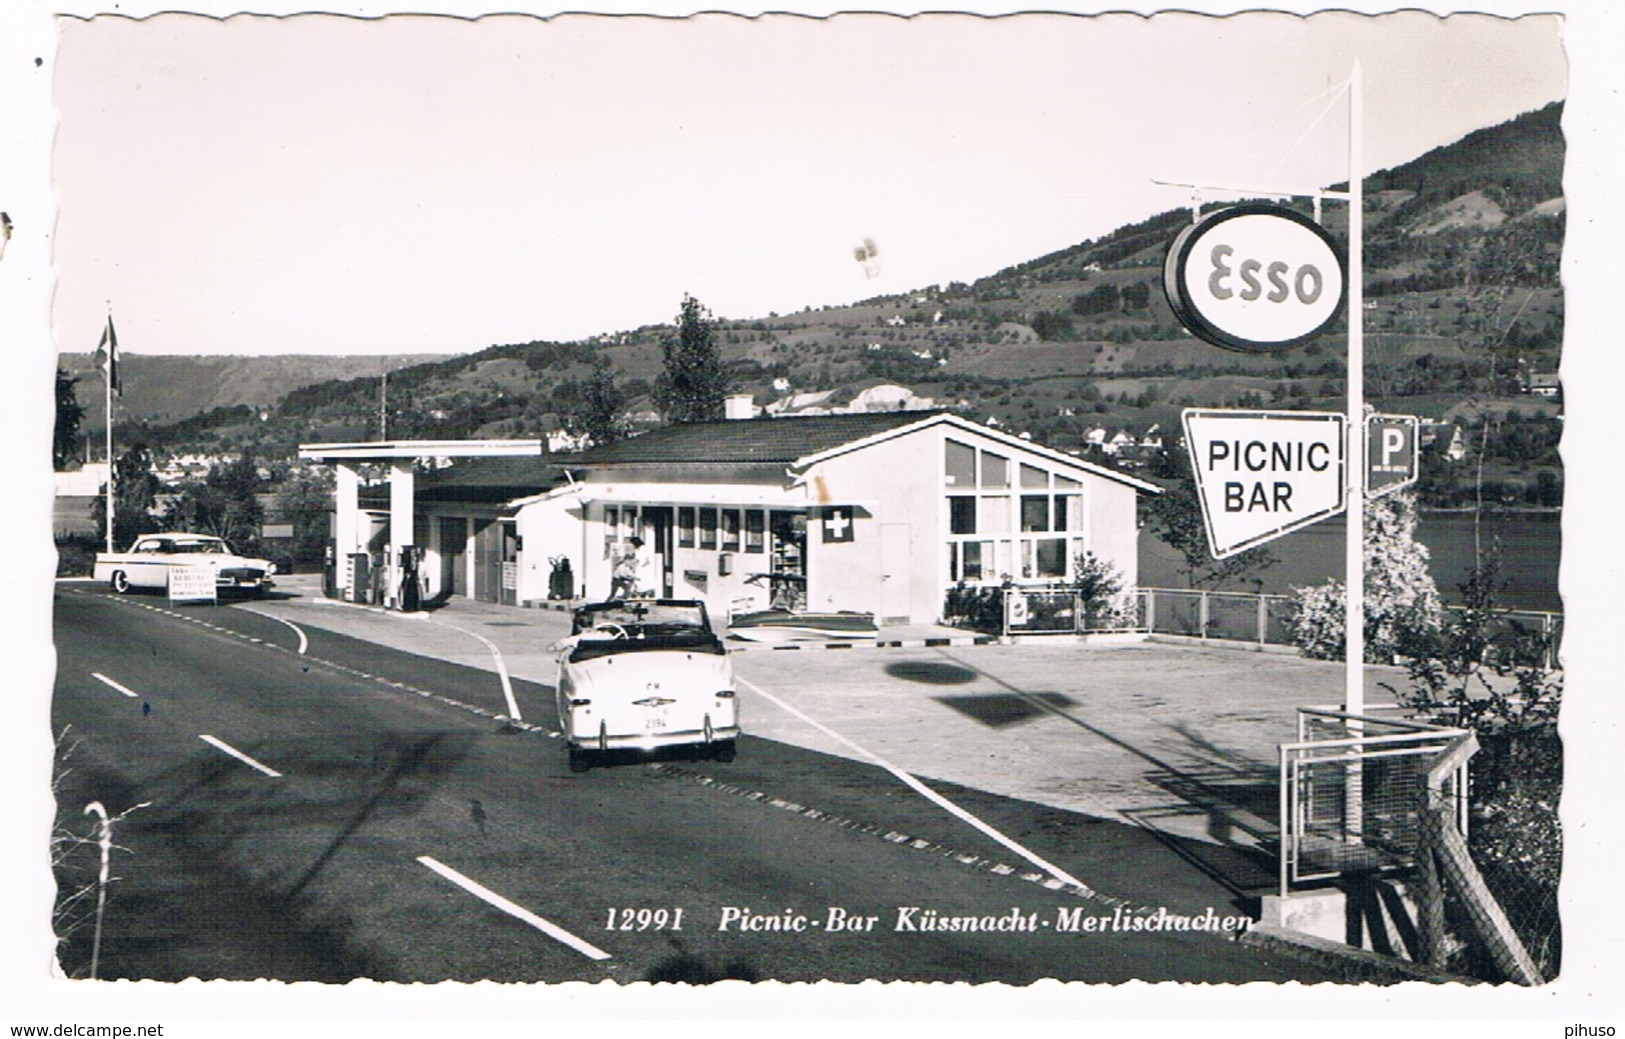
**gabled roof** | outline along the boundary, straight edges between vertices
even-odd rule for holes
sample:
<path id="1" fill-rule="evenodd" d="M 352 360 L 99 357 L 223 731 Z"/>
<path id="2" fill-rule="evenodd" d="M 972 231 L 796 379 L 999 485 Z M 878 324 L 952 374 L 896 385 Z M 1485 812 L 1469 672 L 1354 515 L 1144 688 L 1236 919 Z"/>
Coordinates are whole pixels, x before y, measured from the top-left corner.
<path id="1" fill-rule="evenodd" d="M 739 464 L 783 466 L 812 455 L 905 426 L 916 424 L 935 413 L 915 411 L 746 419 L 668 425 L 628 439 L 588 450 L 569 459 L 571 467 L 596 468 L 674 464 Z"/>
<path id="2" fill-rule="evenodd" d="M 671 425 L 573 456 L 553 455 L 553 463 L 582 469 L 679 465 L 751 465 L 804 468 L 831 457 L 940 423 L 986 437 L 1064 465 L 1153 493 L 1161 493 L 1155 485 L 942 411 L 905 411 L 735 420 Z"/>

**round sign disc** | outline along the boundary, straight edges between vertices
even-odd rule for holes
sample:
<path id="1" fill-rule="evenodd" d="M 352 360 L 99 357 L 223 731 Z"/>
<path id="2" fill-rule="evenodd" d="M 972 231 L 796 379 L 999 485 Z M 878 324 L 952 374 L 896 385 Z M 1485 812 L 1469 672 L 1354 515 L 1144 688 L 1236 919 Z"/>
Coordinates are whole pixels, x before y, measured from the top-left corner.
<path id="1" fill-rule="evenodd" d="M 1164 288 L 1177 319 L 1196 336 L 1221 347 L 1247 352 L 1273 352 L 1289 349 L 1321 333 L 1337 318 L 1346 297 L 1347 269 L 1342 250 L 1327 231 L 1308 217 L 1286 207 L 1267 203 L 1246 203 L 1215 212 L 1181 232 L 1172 242 L 1164 265 Z"/>

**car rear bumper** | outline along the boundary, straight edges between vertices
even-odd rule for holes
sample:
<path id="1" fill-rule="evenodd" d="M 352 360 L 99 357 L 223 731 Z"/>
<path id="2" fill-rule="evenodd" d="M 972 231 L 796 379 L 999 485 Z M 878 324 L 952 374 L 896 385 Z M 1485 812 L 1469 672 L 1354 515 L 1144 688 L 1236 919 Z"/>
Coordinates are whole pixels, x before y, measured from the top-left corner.
<path id="1" fill-rule="evenodd" d="M 588 750 L 603 749 L 637 749 L 648 750 L 664 747 L 703 744 L 707 743 L 706 732 L 702 729 L 601 736 L 596 734 L 581 737 L 573 736 L 567 737 L 569 744 Z M 735 739 L 742 734 L 738 726 L 711 729 L 710 742 L 721 742 Z"/>

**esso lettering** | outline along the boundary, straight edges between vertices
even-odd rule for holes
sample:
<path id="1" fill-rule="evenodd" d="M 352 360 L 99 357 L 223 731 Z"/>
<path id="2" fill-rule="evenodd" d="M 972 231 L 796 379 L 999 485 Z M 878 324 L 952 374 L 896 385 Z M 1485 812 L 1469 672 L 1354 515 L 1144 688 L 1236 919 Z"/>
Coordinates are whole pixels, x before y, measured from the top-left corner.
<path id="1" fill-rule="evenodd" d="M 1262 299 L 1274 303 L 1286 302 L 1292 296 L 1305 305 L 1313 304 L 1322 295 L 1326 279 L 1314 263 L 1303 263 L 1294 271 L 1290 265 L 1277 259 L 1267 262 L 1252 258 L 1235 261 L 1233 246 L 1221 243 L 1213 246 L 1210 255 L 1212 269 L 1207 280 L 1208 291 L 1217 300 L 1227 300 L 1234 297 L 1246 302 Z"/>

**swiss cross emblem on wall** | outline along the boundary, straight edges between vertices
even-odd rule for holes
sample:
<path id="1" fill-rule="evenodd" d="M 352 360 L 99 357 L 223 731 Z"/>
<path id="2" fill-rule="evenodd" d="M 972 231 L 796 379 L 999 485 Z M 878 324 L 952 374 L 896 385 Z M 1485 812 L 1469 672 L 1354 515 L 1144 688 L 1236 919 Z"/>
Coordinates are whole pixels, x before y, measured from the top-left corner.
<path id="1" fill-rule="evenodd" d="M 823 509 L 822 528 L 823 532 L 822 541 L 826 543 L 850 542 L 854 540 L 854 526 L 852 512 L 849 508 L 836 507 Z"/>

